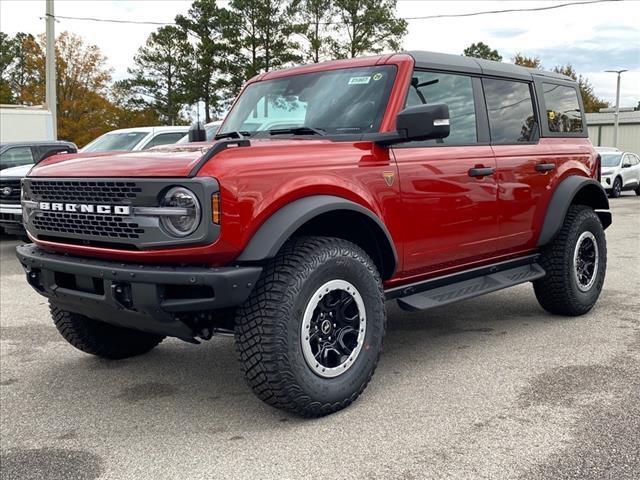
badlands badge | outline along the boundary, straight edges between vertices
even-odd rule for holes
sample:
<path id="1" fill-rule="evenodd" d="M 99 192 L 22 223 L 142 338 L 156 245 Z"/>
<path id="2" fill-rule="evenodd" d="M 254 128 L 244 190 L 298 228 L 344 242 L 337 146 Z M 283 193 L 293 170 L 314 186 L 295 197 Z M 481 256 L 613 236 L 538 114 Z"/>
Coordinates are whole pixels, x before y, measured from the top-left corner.
<path id="1" fill-rule="evenodd" d="M 393 172 L 383 172 L 383 177 L 387 185 L 387 186 L 391 187 L 393 185 L 395 177 L 395 173 Z"/>

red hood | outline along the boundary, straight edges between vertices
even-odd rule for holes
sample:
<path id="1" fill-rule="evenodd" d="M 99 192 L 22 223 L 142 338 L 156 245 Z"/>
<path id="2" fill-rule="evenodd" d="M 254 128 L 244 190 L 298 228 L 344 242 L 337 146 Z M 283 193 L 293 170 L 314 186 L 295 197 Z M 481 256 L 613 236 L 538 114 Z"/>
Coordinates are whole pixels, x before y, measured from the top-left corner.
<path id="1" fill-rule="evenodd" d="M 213 144 L 183 144 L 137 152 L 90 152 L 75 154 L 56 155 L 45 160 L 34 167 L 28 175 L 34 177 L 183 177 L 187 176 L 196 163 Z"/>

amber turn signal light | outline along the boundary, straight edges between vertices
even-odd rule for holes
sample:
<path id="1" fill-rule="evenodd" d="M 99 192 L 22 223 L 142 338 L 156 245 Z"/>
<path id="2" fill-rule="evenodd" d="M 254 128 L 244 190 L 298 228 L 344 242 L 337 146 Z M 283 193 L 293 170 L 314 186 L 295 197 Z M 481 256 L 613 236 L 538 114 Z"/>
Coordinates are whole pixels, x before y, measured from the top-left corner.
<path id="1" fill-rule="evenodd" d="M 212 195 L 212 219 L 213 223 L 219 225 L 221 217 L 220 198 L 220 194 L 221 193 L 217 192 Z"/>

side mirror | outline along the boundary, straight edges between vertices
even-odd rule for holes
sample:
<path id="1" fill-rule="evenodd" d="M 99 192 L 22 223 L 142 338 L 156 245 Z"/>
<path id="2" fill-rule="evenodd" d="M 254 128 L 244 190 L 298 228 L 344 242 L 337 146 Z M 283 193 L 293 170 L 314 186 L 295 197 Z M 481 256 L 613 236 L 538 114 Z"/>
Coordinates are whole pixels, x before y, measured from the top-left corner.
<path id="1" fill-rule="evenodd" d="M 396 122 L 396 132 L 374 134 L 372 140 L 382 145 L 388 145 L 405 142 L 414 141 L 421 141 L 435 139 L 440 139 L 448 137 L 450 133 L 450 123 L 449 110 L 447 104 L 431 104 L 427 105 L 419 105 L 405 108 L 398 114 Z"/>
<path id="2" fill-rule="evenodd" d="M 407 141 L 414 141 L 447 138 L 450 133 L 450 123 L 449 110 L 447 104 L 434 104 L 430 105 L 421 105 L 409 107 L 401 111 L 398 115 L 396 124 L 399 134 L 405 132 L 405 137 Z"/>
<path id="3" fill-rule="evenodd" d="M 190 128 L 188 132 L 188 138 L 189 142 L 202 142 L 206 141 L 206 131 L 202 123 L 203 122 L 195 122 Z"/>
<path id="4" fill-rule="evenodd" d="M 631 166 L 631 164 L 630 163 L 626 163 L 622 165 L 622 168 L 630 168 Z"/>

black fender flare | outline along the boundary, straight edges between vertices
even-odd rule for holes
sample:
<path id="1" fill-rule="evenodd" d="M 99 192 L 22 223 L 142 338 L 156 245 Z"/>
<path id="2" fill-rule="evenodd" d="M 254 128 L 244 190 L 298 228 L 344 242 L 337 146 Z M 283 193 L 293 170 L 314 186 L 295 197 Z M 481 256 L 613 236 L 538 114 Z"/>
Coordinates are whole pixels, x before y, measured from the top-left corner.
<path id="1" fill-rule="evenodd" d="M 580 204 L 585 204 L 590 206 L 596 210 L 609 210 L 609 204 L 606 192 L 599 182 L 591 178 L 576 175 L 572 175 L 562 180 L 555 190 L 549 203 L 537 245 L 539 247 L 543 246 L 549 243 L 561 228 L 567 212 L 571 204 L 576 203 L 573 201 L 580 197 Z M 610 212 L 602 211 L 596 211 L 605 229 L 610 225 L 612 221 Z"/>
<path id="2" fill-rule="evenodd" d="M 287 240 L 303 225 L 319 215 L 333 211 L 351 211 L 364 215 L 374 222 L 386 238 L 390 250 L 393 254 L 393 271 L 398 266 L 398 258 L 394 243 L 388 230 L 382 221 L 375 213 L 359 204 L 340 197 L 328 195 L 314 195 L 296 200 L 284 206 L 271 215 L 257 230 L 241 254 L 236 260 L 243 263 L 248 262 L 258 262 L 274 257 Z"/>

